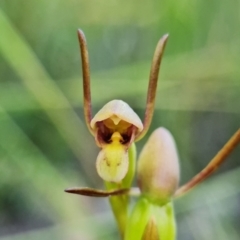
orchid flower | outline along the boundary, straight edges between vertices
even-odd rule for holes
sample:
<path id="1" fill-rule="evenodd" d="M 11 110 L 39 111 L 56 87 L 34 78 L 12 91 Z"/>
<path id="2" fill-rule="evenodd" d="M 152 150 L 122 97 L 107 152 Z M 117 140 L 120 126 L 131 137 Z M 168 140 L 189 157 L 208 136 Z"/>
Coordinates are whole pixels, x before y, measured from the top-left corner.
<path id="1" fill-rule="evenodd" d="M 176 237 L 176 228 L 173 205 L 172 203 L 173 199 L 182 195 L 192 189 L 199 183 L 211 175 L 233 150 L 240 141 L 240 130 L 237 131 L 227 143 L 202 171 L 187 183 L 181 187 L 178 186 L 180 177 L 179 160 L 176 145 L 173 137 L 167 129 L 160 127 L 153 132 L 140 154 L 137 169 L 137 176 L 138 188 L 131 188 L 132 182 L 135 175 L 136 161 L 136 152 L 135 143 L 144 137 L 148 130 L 153 117 L 156 95 L 159 70 L 163 54 L 168 38 L 168 34 L 164 35 L 159 41 L 154 53 L 150 74 L 146 105 L 145 116 L 143 122 L 129 105 L 121 100 L 113 100 L 109 102 L 100 109 L 94 117 L 92 117 L 91 101 L 90 74 L 89 60 L 86 40 L 83 32 L 78 29 L 78 36 L 82 61 L 84 108 L 85 121 L 90 132 L 94 137 L 97 145 L 100 149 L 96 162 L 96 168 L 99 175 L 105 182 L 106 190 L 101 190 L 84 187 L 82 188 L 76 187 L 67 189 L 64 191 L 71 193 L 94 197 L 109 197 L 110 203 L 117 222 L 120 233 L 123 239 L 128 240 L 139 240 L 143 239 L 154 240 L 174 240 Z M 128 214 L 129 196 L 137 196 L 138 200 L 131 214 Z"/>

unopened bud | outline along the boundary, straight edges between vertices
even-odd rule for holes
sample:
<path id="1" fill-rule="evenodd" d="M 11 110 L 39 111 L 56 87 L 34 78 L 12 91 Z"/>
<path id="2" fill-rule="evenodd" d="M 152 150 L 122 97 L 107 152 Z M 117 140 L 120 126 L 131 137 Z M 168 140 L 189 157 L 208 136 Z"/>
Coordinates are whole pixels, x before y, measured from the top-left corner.
<path id="1" fill-rule="evenodd" d="M 141 192 L 149 199 L 156 202 L 161 205 L 163 205 L 170 201 L 178 186 L 180 173 L 179 169 L 179 165 L 177 151 L 173 137 L 167 129 L 161 127 L 157 129 L 153 132 L 145 146 L 140 154 L 138 164 L 138 182 Z"/>
<path id="2" fill-rule="evenodd" d="M 129 218 L 126 226 L 126 230 L 124 240 L 176 240 L 176 227 L 174 215 L 174 211 L 172 201 L 162 206 L 156 205 L 158 204 L 153 203 L 148 199 L 142 196 L 137 202 Z"/>

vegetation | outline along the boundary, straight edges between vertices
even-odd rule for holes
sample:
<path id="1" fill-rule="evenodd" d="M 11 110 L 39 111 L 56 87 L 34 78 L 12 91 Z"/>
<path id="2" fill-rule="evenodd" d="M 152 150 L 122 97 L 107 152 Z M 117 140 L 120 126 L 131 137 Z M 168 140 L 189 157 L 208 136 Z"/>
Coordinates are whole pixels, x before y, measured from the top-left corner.
<path id="1" fill-rule="evenodd" d="M 0 173 L 0 240 L 36 239 L 117 239 L 117 231 L 107 199 L 88 199 L 66 194 L 62 191 L 69 186 L 87 186 L 103 189 L 103 184 L 97 174 L 95 167 L 96 158 L 99 151 L 84 124 L 79 50 L 76 32 L 78 28 L 83 29 L 88 38 L 92 77 L 92 90 L 94 113 L 111 99 L 122 99 L 130 104 L 143 119 L 149 70 L 153 51 L 158 40 L 165 32 L 170 34 L 162 67 L 156 103 L 156 108 L 149 134 L 160 125 L 168 128 L 175 137 L 179 152 L 181 168 L 181 182 L 184 183 L 201 170 L 239 127 L 240 78 L 239 65 L 240 41 L 239 22 L 239 1 L 188 2 L 184 1 L 150 1 L 144 4 L 137 1 L 102 1 L 94 4 L 90 1 L 17 1 L 1 0 L 0 5 Z M 178 239 L 239 239 L 240 235 L 238 224 L 240 219 L 239 206 L 239 165 L 240 153 L 238 147 L 228 159 L 219 172 L 184 198 L 174 201 L 178 227 Z M 141 149 L 147 138 L 137 143 L 137 149 Z"/>

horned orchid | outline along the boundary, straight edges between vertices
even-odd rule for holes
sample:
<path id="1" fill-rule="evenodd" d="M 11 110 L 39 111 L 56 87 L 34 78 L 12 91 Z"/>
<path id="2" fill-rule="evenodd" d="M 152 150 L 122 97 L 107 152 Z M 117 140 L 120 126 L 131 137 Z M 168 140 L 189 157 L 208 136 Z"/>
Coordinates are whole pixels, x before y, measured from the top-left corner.
<path id="1" fill-rule="evenodd" d="M 135 143 L 144 137 L 148 130 L 153 117 L 156 95 L 159 70 L 163 54 L 168 38 L 167 34 L 160 39 L 155 50 L 150 73 L 146 105 L 145 114 L 143 124 L 139 117 L 129 105 L 121 100 L 112 100 L 102 107 L 94 117 L 92 117 L 91 100 L 89 59 L 86 40 L 83 32 L 78 29 L 78 36 L 82 61 L 84 108 L 84 114 L 86 123 L 89 130 L 94 137 L 97 145 L 100 149 L 96 162 L 96 168 L 99 175 L 105 182 L 106 190 L 101 190 L 84 187 L 82 188 L 75 187 L 66 189 L 66 192 L 88 196 L 97 197 L 109 197 L 112 209 L 115 216 L 122 239 L 129 240 L 142 240 L 146 239 L 151 240 L 174 240 L 176 237 L 176 227 L 172 199 L 183 195 L 212 174 L 234 149 L 240 141 L 240 129 L 236 132 L 226 144 L 202 171 L 182 187 L 178 187 L 180 175 L 179 162 L 176 145 L 173 137 L 167 129 L 160 127 L 153 132 L 140 154 L 137 167 L 137 176 L 138 188 L 131 188 L 132 182 L 135 175 L 136 163 L 136 152 Z M 133 209 L 131 214 L 128 213 L 129 201 L 129 196 L 137 196 L 138 199 Z"/>

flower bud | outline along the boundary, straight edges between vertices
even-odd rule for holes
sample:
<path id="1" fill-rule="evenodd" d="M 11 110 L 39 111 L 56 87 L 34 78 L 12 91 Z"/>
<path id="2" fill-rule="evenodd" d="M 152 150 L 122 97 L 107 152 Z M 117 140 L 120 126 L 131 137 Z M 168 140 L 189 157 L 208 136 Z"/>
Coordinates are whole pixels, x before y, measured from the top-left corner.
<path id="1" fill-rule="evenodd" d="M 126 230 L 124 240 L 172 240 L 176 240 L 176 226 L 172 201 L 162 206 L 157 205 L 145 197 L 141 196 L 138 200 L 135 205 L 129 218 L 126 226 Z"/>
<path id="2" fill-rule="evenodd" d="M 170 201 L 172 197 L 178 186 L 180 173 L 179 169 L 179 165 L 177 152 L 174 140 L 172 136 L 168 130 L 162 127 L 155 130 L 150 137 L 139 156 L 138 167 L 137 172 L 138 184 L 141 191 L 147 198 L 161 205 L 163 205 Z"/>

